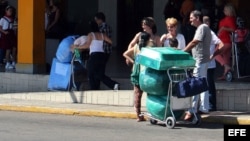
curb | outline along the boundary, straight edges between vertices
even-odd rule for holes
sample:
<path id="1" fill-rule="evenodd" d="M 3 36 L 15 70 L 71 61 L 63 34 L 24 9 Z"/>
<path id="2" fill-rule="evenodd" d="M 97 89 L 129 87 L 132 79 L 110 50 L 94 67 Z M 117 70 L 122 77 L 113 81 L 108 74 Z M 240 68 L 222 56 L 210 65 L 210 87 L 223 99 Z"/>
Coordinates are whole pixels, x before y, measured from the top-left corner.
<path id="1" fill-rule="evenodd" d="M 94 116 L 101 117 L 120 118 L 135 119 L 137 118 L 135 113 L 127 112 L 115 112 L 111 111 L 91 110 L 88 109 L 84 110 L 77 110 L 73 109 L 55 108 L 47 107 L 27 106 L 22 106 L 4 105 L 0 105 L 0 111 L 8 111 L 27 112 L 39 113 L 56 114 L 68 115 L 85 116 Z M 223 116 L 213 115 L 214 116 L 208 115 L 202 115 L 201 118 L 202 118 L 202 122 L 213 123 L 227 124 L 242 125 L 250 125 L 250 118 L 242 117 Z"/>
<path id="2" fill-rule="evenodd" d="M 209 116 L 206 115 L 202 116 L 202 121 L 210 123 L 220 123 L 224 124 L 239 125 L 250 125 L 250 118 L 243 117 L 231 116 Z"/>
<path id="3" fill-rule="evenodd" d="M 56 114 L 70 115 L 85 116 L 94 116 L 103 117 L 120 118 L 125 118 L 136 119 L 136 115 L 134 113 L 122 112 L 103 111 L 99 110 L 81 110 L 69 109 L 55 108 L 45 107 L 27 106 L 22 106 L 4 105 L 0 105 L 0 110 L 6 111 L 10 111 L 27 112 L 39 113 Z"/>

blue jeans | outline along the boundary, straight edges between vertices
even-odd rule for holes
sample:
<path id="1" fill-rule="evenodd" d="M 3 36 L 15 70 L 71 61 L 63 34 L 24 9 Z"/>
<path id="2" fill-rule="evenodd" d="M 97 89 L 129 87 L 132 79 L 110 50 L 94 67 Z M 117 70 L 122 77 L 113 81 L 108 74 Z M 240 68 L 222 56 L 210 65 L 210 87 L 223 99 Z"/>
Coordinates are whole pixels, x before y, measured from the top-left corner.
<path id="1" fill-rule="evenodd" d="M 208 91 L 206 91 L 192 97 L 192 106 L 193 112 L 197 113 L 198 110 L 206 113 L 209 112 L 209 95 Z M 196 62 L 195 67 L 193 71 L 193 75 L 197 77 L 207 77 L 207 73 L 208 63 L 197 63 Z M 191 110 L 190 112 L 192 112 Z"/>

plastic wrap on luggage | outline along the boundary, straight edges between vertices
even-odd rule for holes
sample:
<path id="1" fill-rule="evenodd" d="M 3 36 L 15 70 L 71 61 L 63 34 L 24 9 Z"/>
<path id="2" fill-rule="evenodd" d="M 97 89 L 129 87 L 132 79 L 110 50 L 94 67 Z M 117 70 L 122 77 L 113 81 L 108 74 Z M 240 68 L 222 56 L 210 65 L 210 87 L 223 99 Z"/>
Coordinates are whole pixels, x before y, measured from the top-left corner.
<path id="1" fill-rule="evenodd" d="M 194 66 L 195 62 L 195 61 L 192 56 L 188 53 L 181 50 L 179 50 L 169 47 L 154 47 L 152 48 L 143 48 L 138 56 L 138 63 L 147 67 L 149 67 L 158 70 L 166 70 L 171 67 L 173 66 L 180 67 Z"/>
<path id="2" fill-rule="evenodd" d="M 71 64 L 69 63 L 63 63 L 58 60 L 59 59 L 54 58 L 52 64 L 52 65 L 48 82 L 48 90 L 68 90 L 68 89 L 70 82 L 71 68 Z"/>
<path id="3" fill-rule="evenodd" d="M 158 120 L 163 120 L 165 115 L 165 112 L 167 117 L 170 116 L 171 116 L 170 109 L 170 104 L 166 105 L 168 96 L 159 96 L 148 94 L 147 93 L 146 104 L 146 108 L 149 113 L 155 118 L 160 119 Z M 182 110 L 175 110 L 177 111 L 173 111 L 175 116 L 177 119 L 181 118 L 182 114 L 183 116 L 184 111 Z M 167 106 L 168 109 L 166 109 L 166 106 Z"/>
<path id="4" fill-rule="evenodd" d="M 74 43 L 75 39 L 79 36 L 77 35 L 71 35 L 73 36 L 68 36 L 61 41 L 59 45 L 56 53 L 56 57 L 60 62 L 67 63 L 71 62 L 71 61 L 73 54 L 70 49 L 70 46 Z"/>
<path id="5" fill-rule="evenodd" d="M 168 89 L 169 79 L 167 75 L 167 71 L 161 71 L 150 68 L 143 68 L 140 73 L 139 80 L 140 88 L 144 91 L 153 95 L 167 95 L 168 91 Z"/>

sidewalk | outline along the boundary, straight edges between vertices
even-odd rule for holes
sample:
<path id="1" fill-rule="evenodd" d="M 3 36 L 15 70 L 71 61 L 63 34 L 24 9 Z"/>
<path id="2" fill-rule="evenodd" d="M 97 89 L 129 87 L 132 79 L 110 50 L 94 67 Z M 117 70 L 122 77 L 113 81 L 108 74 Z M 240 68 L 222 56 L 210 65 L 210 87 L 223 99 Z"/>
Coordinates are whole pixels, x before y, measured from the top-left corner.
<path id="1" fill-rule="evenodd" d="M 1 98 L 0 101 L 0 110 L 8 111 L 29 112 L 44 113 L 55 114 L 59 114 L 79 116 L 95 116 L 104 117 L 119 118 L 123 118 L 136 119 L 136 114 L 135 116 L 134 108 L 131 106 L 115 106 L 103 105 L 87 104 L 67 103 L 53 102 L 37 100 L 31 100 L 9 99 Z M 221 111 L 216 111 L 206 115 L 202 115 L 202 122 L 218 123 L 225 124 L 229 124 L 250 125 L 250 112 L 246 113 L 239 112 Z M 142 111 L 144 112 L 147 110 L 143 106 Z"/>

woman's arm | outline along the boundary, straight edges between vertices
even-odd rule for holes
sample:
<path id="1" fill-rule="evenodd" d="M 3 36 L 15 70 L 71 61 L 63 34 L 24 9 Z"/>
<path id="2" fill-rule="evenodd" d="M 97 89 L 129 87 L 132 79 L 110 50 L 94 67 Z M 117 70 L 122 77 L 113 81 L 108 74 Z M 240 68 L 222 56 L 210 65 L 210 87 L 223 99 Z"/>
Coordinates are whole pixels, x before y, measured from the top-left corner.
<path id="1" fill-rule="evenodd" d="M 139 34 L 138 32 L 130 43 L 128 47 L 128 49 L 132 48 L 136 45 L 134 44 L 137 44 L 139 40 L 139 37 L 141 33 L 139 31 Z"/>
<path id="2" fill-rule="evenodd" d="M 112 40 L 105 34 L 103 34 L 104 40 L 110 44 L 112 44 Z"/>
<path id="3" fill-rule="evenodd" d="M 2 26 L 0 26 L 0 32 L 4 34 L 8 34 L 8 31 L 3 30 Z"/>
<path id="4" fill-rule="evenodd" d="M 55 19 L 52 21 L 50 25 L 49 24 L 47 30 L 51 30 L 49 29 L 56 24 L 59 20 L 60 16 L 60 11 L 57 7 L 56 10 L 56 12 Z"/>
<path id="5" fill-rule="evenodd" d="M 235 31 L 236 29 L 236 24 L 234 18 L 232 18 L 225 20 L 223 22 L 223 19 L 220 23 L 219 28 L 217 35 L 219 35 L 222 31 L 226 31 L 230 33 Z"/>
<path id="6" fill-rule="evenodd" d="M 167 38 L 167 34 L 163 34 L 160 39 L 160 41 L 162 45 L 163 47 L 164 45 L 164 43 Z"/>
<path id="7" fill-rule="evenodd" d="M 214 53 L 210 56 L 210 59 L 212 59 L 221 53 L 223 50 L 224 45 L 222 41 L 221 41 L 217 44 L 216 45 L 216 49 Z"/>
<path id="8" fill-rule="evenodd" d="M 125 57 L 126 61 L 127 64 L 131 63 L 134 64 L 134 48 L 130 48 L 124 52 L 123 55 Z"/>
<path id="9" fill-rule="evenodd" d="M 90 32 L 87 37 L 87 41 L 82 45 L 73 45 L 75 44 L 71 45 L 71 51 L 74 51 L 74 49 L 88 49 L 89 48 L 92 41 L 92 35 Z"/>
<path id="10" fill-rule="evenodd" d="M 219 29 L 218 34 L 219 35 L 222 31 L 233 32 L 236 30 L 233 28 L 223 26 Z"/>

